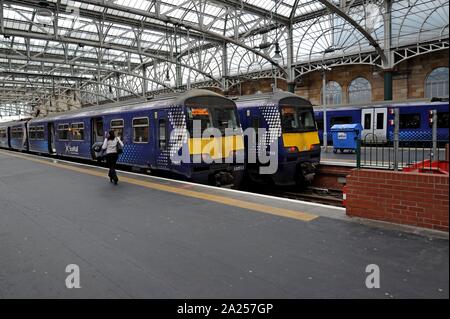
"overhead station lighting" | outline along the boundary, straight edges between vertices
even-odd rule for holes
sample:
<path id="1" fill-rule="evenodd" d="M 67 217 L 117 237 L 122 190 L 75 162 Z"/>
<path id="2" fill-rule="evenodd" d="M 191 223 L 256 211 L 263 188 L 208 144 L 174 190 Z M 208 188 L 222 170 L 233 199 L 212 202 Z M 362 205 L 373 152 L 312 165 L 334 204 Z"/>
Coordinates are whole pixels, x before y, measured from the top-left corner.
<path id="1" fill-rule="evenodd" d="M 165 84 L 168 86 L 170 86 L 171 82 L 169 69 L 167 69 L 166 74 L 164 81 L 164 85 Z"/>
<path id="2" fill-rule="evenodd" d="M 36 18 L 37 22 L 45 26 L 48 25 L 52 24 L 54 19 L 53 12 L 52 13 L 49 9 L 43 8 L 41 8 L 36 10 Z"/>
<path id="3" fill-rule="evenodd" d="M 278 42 L 276 43 L 275 44 L 275 53 L 273 57 L 273 60 L 278 63 L 278 62 L 282 61 L 283 57 L 282 59 L 280 47 Z"/>
<path id="4" fill-rule="evenodd" d="M 49 3 L 46 1 L 39 1 L 38 6 L 39 4 L 39 8 L 36 9 L 35 18 L 38 23 L 43 25 L 45 26 L 50 25 L 52 24 L 54 20 L 54 16 L 53 12 L 49 9 L 48 10 Z"/>

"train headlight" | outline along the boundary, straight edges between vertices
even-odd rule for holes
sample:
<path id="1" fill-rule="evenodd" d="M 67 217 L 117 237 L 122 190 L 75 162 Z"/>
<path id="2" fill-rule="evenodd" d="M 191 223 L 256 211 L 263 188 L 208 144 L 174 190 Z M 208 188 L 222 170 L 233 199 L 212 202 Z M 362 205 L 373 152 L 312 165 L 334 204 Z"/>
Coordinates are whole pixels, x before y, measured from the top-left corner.
<path id="1" fill-rule="evenodd" d="M 291 147 L 287 147 L 285 148 L 286 152 L 291 153 L 295 153 L 299 151 L 297 147 L 295 146 L 289 146 Z"/>

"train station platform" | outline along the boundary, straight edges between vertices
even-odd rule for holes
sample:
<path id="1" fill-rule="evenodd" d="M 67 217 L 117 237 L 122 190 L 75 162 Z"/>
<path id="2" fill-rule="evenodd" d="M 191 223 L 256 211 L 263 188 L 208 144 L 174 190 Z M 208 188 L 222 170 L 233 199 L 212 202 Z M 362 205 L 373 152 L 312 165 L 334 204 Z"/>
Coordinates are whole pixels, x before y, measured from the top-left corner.
<path id="1" fill-rule="evenodd" d="M 414 234 L 399 230 L 361 223 L 347 217 L 344 209 L 335 207 L 205 186 L 125 172 L 119 172 L 120 181 L 118 186 L 109 183 L 104 168 L 14 152 L 0 150 L 0 298 L 279 298 L 449 298 L 449 252 L 448 239 Z M 66 266 L 79 265 L 81 289 L 66 288 Z M 366 267 L 373 264 L 380 268 L 380 288 L 366 288 Z"/>

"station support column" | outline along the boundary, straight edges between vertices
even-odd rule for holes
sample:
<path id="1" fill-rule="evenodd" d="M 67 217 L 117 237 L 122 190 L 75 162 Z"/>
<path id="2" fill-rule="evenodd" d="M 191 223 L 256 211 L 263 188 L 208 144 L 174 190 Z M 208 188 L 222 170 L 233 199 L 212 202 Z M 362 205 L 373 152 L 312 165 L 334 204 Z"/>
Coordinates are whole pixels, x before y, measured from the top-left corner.
<path id="1" fill-rule="evenodd" d="M 398 166 L 399 138 L 399 120 L 400 116 L 399 109 L 395 107 L 394 112 L 394 137 L 393 160 L 394 171 L 398 171 L 399 167 Z"/>
<path id="2" fill-rule="evenodd" d="M 295 93 L 295 75 L 293 63 L 293 30 L 292 25 L 288 25 L 288 36 L 286 41 L 287 47 L 287 75 L 288 91 L 292 93 Z"/>
<path id="3" fill-rule="evenodd" d="M 384 73 L 384 100 L 389 100 L 389 101 L 393 99 L 393 86 L 392 71 L 390 70 L 386 70 Z"/>
<path id="4" fill-rule="evenodd" d="M 432 121 L 432 155 L 431 153 L 432 160 L 436 160 L 436 157 L 439 161 L 439 156 L 437 148 L 437 119 L 438 121 L 437 114 L 437 110 L 433 110 L 431 111 Z"/>
<path id="5" fill-rule="evenodd" d="M 384 49 L 385 55 L 387 60 L 383 62 L 384 76 L 384 100 L 393 100 L 393 59 L 391 49 L 392 44 L 391 39 L 392 31 L 391 18 L 392 0 L 384 0 Z"/>

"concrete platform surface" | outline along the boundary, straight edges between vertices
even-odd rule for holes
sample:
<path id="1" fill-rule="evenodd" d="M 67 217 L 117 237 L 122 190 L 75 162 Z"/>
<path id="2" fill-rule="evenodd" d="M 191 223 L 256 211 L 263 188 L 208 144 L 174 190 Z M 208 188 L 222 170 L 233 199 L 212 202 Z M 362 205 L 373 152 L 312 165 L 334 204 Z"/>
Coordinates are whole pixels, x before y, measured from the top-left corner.
<path id="1" fill-rule="evenodd" d="M 356 223 L 346 218 L 343 209 L 267 197 L 120 172 L 121 181 L 117 187 L 108 182 L 104 169 L 0 150 L 0 298 L 353 298 L 449 298 L 449 257 L 448 240 L 421 236 L 390 229 Z M 66 288 L 66 267 L 70 264 L 79 265 L 81 289 Z M 372 263 L 380 267 L 380 288 L 368 289 L 365 284 L 367 276 L 366 267 Z"/>

